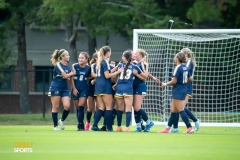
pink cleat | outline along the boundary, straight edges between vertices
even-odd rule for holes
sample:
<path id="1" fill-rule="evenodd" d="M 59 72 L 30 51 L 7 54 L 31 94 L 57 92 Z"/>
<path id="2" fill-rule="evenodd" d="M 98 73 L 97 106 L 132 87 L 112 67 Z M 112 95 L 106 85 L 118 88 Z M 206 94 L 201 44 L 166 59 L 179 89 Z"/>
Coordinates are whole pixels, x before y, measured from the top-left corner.
<path id="1" fill-rule="evenodd" d="M 192 127 L 190 127 L 184 132 L 182 133 L 186 134 L 190 134 L 194 133 L 194 129 L 193 131 Z"/>
<path id="2" fill-rule="evenodd" d="M 170 128 L 166 128 L 163 130 L 157 132 L 159 133 L 170 133 L 171 132 Z"/>
<path id="3" fill-rule="evenodd" d="M 86 122 L 85 126 L 85 130 L 88 131 L 90 127 L 90 122 Z"/>

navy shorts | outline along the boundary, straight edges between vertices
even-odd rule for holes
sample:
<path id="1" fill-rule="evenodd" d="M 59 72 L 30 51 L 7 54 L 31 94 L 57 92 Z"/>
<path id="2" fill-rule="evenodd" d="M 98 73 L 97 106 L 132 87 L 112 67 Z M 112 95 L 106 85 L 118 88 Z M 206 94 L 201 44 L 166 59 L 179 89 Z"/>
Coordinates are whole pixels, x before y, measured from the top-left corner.
<path id="1" fill-rule="evenodd" d="M 147 91 L 145 82 L 141 83 L 133 83 L 133 94 L 136 95 L 142 95 L 146 96 L 146 93 Z"/>
<path id="2" fill-rule="evenodd" d="M 78 100 L 80 98 L 84 97 L 88 97 L 88 89 L 83 89 L 85 90 L 78 91 L 78 93 L 76 97 L 73 93 L 73 89 L 71 92 L 71 98 L 74 100 Z"/>
<path id="3" fill-rule="evenodd" d="M 95 85 L 89 84 L 88 85 L 88 96 L 94 97 L 94 93 Z"/>
<path id="4" fill-rule="evenodd" d="M 69 91 L 49 91 L 48 94 L 48 96 L 58 96 L 62 97 L 69 96 Z"/>
<path id="5" fill-rule="evenodd" d="M 185 90 L 181 90 L 173 89 L 172 92 L 172 98 L 174 99 L 185 100 L 187 93 L 187 91 Z"/>

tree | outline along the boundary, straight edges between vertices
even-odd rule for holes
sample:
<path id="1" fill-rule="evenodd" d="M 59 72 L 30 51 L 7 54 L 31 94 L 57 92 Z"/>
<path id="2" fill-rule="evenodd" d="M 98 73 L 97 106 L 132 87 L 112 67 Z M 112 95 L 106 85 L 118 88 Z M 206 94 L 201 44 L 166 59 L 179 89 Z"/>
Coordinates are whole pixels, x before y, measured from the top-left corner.
<path id="1" fill-rule="evenodd" d="M 17 39 L 18 57 L 17 66 L 19 70 L 21 70 L 18 77 L 19 81 L 19 92 L 21 113 L 29 113 L 30 111 L 29 95 L 28 90 L 28 84 L 27 73 L 26 69 L 27 69 L 26 47 L 25 25 L 29 23 L 28 19 L 31 19 L 35 14 L 36 9 L 41 3 L 41 1 L 23 0 L 19 0 L 17 1 L 13 0 L 9 0 L 6 2 L 2 2 L 0 6 L 4 6 L 11 14 L 11 17 L 5 21 L 2 25 L 2 26 L 7 33 L 10 29 L 11 31 L 16 33 Z M 3 44 L 3 46 L 5 46 L 6 47 L 7 46 Z"/>

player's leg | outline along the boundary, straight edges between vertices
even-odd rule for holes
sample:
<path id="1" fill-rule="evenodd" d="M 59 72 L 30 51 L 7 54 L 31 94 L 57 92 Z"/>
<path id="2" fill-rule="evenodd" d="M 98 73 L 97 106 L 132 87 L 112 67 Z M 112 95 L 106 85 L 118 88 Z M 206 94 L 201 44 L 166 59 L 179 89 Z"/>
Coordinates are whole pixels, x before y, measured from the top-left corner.
<path id="1" fill-rule="evenodd" d="M 131 113 L 132 108 L 131 110 L 133 101 L 133 96 L 131 95 L 127 96 L 126 97 L 125 95 L 124 100 L 126 107 L 125 112 L 126 110 L 126 127 L 125 131 L 127 132 L 131 132 L 130 131 L 129 125 L 130 126 L 132 111 Z"/>
<path id="2" fill-rule="evenodd" d="M 122 127 L 121 126 L 122 120 L 122 116 L 124 108 L 124 100 L 122 96 L 121 97 L 117 97 L 116 100 L 116 105 L 118 106 L 117 117 L 117 127 L 116 131 L 118 132 L 122 132 Z"/>
<path id="3" fill-rule="evenodd" d="M 173 99 L 173 102 L 177 110 L 180 114 L 181 117 L 185 124 L 187 128 L 187 131 L 183 133 L 194 133 L 194 129 L 193 131 L 190 121 L 189 123 L 189 119 L 185 111 L 184 110 L 185 104 L 185 100 L 175 99 Z"/>
<path id="4" fill-rule="evenodd" d="M 83 131 L 84 129 L 84 107 L 86 103 L 87 99 L 86 97 L 80 97 L 78 101 L 78 127 L 77 125 L 78 131 Z"/>
<path id="5" fill-rule="evenodd" d="M 61 96 L 51 96 L 52 108 L 52 117 L 54 128 L 54 130 L 59 130 L 58 127 L 58 109 L 60 104 L 61 98 Z"/>
<path id="6" fill-rule="evenodd" d="M 112 112 L 113 116 L 112 114 L 113 117 L 112 118 L 112 125 L 114 125 L 114 121 L 117 114 L 117 107 L 116 102 L 116 98 L 113 98 L 112 109 L 113 107 Z"/>
<path id="7" fill-rule="evenodd" d="M 90 123 L 93 110 L 95 101 L 94 102 L 94 97 L 90 96 L 88 96 L 87 103 L 88 104 L 87 107 L 86 119 L 85 130 L 89 130 L 90 126 Z"/>
<path id="8" fill-rule="evenodd" d="M 62 96 L 61 100 L 64 108 L 63 110 L 62 117 L 59 121 L 59 122 L 61 126 L 62 131 L 64 128 L 64 122 L 68 115 L 70 111 L 70 98 L 68 94 L 68 91 L 64 91 L 62 94 Z"/>
<path id="9" fill-rule="evenodd" d="M 166 128 L 158 132 L 159 133 L 168 133 L 172 130 L 170 130 L 172 125 L 174 122 L 176 118 L 176 115 L 178 115 L 178 113 L 173 102 L 173 98 L 172 101 L 170 109 L 171 114 L 170 115 L 167 126 Z"/>
<path id="10" fill-rule="evenodd" d="M 107 131 L 113 131 L 112 124 L 112 114 L 113 116 L 112 111 L 112 103 L 113 99 L 112 94 L 106 94 L 102 96 L 102 99 L 105 105 L 106 109 L 105 115 L 104 117 L 106 121 L 106 125 Z"/>
<path id="11" fill-rule="evenodd" d="M 141 118 L 142 116 L 142 118 L 146 123 L 146 127 L 144 131 L 144 132 L 148 132 L 154 124 L 148 117 L 146 113 L 142 108 L 141 110 L 141 105 L 145 95 L 139 95 L 135 94 L 134 97 L 134 109 Z M 139 127 L 139 124 L 136 125 Z M 141 123 L 140 121 L 140 125 L 141 127 Z"/>
<path id="12" fill-rule="evenodd" d="M 140 132 L 142 131 L 141 126 L 141 117 L 139 113 L 138 115 L 138 110 L 141 108 L 138 106 L 142 104 L 142 100 L 141 102 L 139 102 L 139 98 L 138 97 L 142 95 L 140 95 L 134 94 L 133 97 L 133 103 L 132 105 L 134 109 L 134 117 L 137 128 L 135 131 L 136 132 Z M 141 98 L 140 99 L 141 101 Z"/>
<path id="13" fill-rule="evenodd" d="M 99 95 L 95 98 L 97 98 L 97 104 L 99 108 L 98 109 L 95 115 L 94 122 L 93 126 L 90 128 L 94 131 L 100 131 L 99 127 L 98 129 L 98 124 L 102 116 L 103 112 L 105 109 L 105 105 L 101 95 Z"/>

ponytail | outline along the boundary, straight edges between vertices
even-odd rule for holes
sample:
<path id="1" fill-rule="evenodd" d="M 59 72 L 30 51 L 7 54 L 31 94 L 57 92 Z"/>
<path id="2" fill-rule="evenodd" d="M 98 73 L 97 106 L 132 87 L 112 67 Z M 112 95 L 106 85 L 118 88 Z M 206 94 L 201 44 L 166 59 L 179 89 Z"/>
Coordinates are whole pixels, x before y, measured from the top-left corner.
<path id="1" fill-rule="evenodd" d="M 91 61 L 90 59 L 90 65 L 94 64 L 95 62 L 96 64 L 96 58 L 98 58 L 97 51 L 93 54 Z"/>
<path id="2" fill-rule="evenodd" d="M 127 61 L 127 63 L 124 69 L 124 71 L 123 75 L 125 75 L 129 65 L 131 64 L 132 58 L 132 51 L 130 50 L 128 50 L 124 52 L 123 55 L 126 59 Z"/>
<path id="3" fill-rule="evenodd" d="M 55 65 L 58 61 L 62 59 L 62 58 L 66 52 L 65 51 L 67 50 L 63 49 L 59 49 L 61 50 L 55 50 L 52 55 L 52 58 L 50 59 L 53 65 L 54 64 Z"/>
<path id="4" fill-rule="evenodd" d="M 106 53 L 109 52 L 110 52 L 111 48 L 108 46 L 103 46 L 99 51 L 98 61 L 97 62 L 97 69 L 100 69 L 100 66 L 102 62 L 105 58 Z"/>
<path id="5" fill-rule="evenodd" d="M 145 50 L 141 49 L 138 49 L 139 52 L 146 63 L 148 63 L 148 55 Z"/>
<path id="6" fill-rule="evenodd" d="M 194 65 L 193 71 L 194 70 L 195 70 L 196 65 L 197 66 L 195 57 L 193 52 L 188 48 L 183 48 L 182 50 L 186 55 L 187 53 L 188 58 L 190 58 Z"/>

